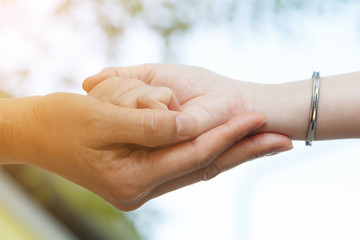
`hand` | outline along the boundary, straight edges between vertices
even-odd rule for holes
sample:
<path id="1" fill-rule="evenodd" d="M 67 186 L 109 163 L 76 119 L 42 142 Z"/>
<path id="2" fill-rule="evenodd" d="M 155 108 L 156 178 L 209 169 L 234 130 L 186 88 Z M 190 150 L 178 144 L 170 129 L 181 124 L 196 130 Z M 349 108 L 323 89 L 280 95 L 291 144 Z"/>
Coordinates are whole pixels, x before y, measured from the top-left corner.
<path id="1" fill-rule="evenodd" d="M 122 108 L 106 102 L 102 102 L 92 97 L 73 94 L 58 93 L 40 97 L 4 100 L 0 101 L 3 119 L 10 120 L 0 122 L 1 131 L 4 137 L 0 149 L 0 159 L 7 159 L 7 163 L 23 163 L 35 165 L 60 175 L 94 192 L 121 210 L 131 210 L 137 208 L 147 201 L 162 194 L 201 180 L 207 180 L 223 171 L 249 159 L 264 155 L 275 150 L 274 146 L 281 147 L 288 139 L 258 135 L 238 141 L 265 123 L 264 117 L 259 114 L 249 113 L 234 117 L 226 123 L 205 133 L 191 141 L 161 149 L 139 150 L 132 148 L 132 144 L 151 146 L 163 145 L 195 137 L 190 133 L 183 137 L 177 131 L 179 122 L 175 118 L 180 116 L 195 133 L 197 125 L 189 114 L 176 112 L 159 110 Z M 276 142 L 269 142 L 270 138 Z"/>
<path id="2" fill-rule="evenodd" d="M 164 87 L 154 87 L 143 82 L 137 79 L 129 79 L 118 77 L 113 77 L 105 80 L 101 82 L 95 87 L 88 92 L 88 96 L 91 96 L 100 100 L 101 101 L 106 101 L 115 105 L 123 107 L 134 108 L 144 108 L 165 110 L 180 111 L 180 106 L 176 97 L 172 90 L 168 88 Z"/>
<path id="3" fill-rule="evenodd" d="M 195 134 L 200 134 L 225 122 L 237 114 L 248 112 L 259 112 L 264 113 L 269 122 L 257 132 L 274 132 L 290 136 L 295 139 L 300 139 L 305 136 L 306 130 L 304 126 L 298 126 L 294 128 L 289 127 L 289 123 L 299 122 L 298 125 L 307 124 L 307 114 L 303 114 L 303 111 L 308 111 L 308 109 L 300 111 L 292 105 L 281 108 L 284 104 L 272 101 L 275 99 L 285 102 L 280 96 L 283 92 L 288 93 L 287 90 L 275 92 L 271 86 L 267 85 L 242 82 L 230 79 L 202 68 L 189 66 L 169 64 L 147 64 L 131 67 L 117 67 L 107 68 L 97 74 L 86 79 L 83 84 L 83 88 L 88 92 L 107 78 L 118 77 L 130 79 L 138 79 L 153 86 L 158 86 L 170 88 L 175 93 L 180 105 L 181 111 L 190 113 L 197 119 L 199 126 L 198 130 Z M 292 147 L 288 140 L 284 146 L 284 150 Z M 288 113 L 296 111 L 300 112 L 298 115 L 294 114 L 287 114 L 286 110 Z M 273 134 L 267 137 L 280 137 Z M 286 111 L 279 114 L 278 111 Z M 292 103 L 296 101 L 289 101 Z M 290 120 L 288 116 L 292 117 Z"/>
<path id="4" fill-rule="evenodd" d="M 170 88 L 175 94 L 181 106 L 181 111 L 191 113 L 198 120 L 199 126 L 197 134 L 202 133 L 225 122 L 237 114 L 242 113 L 247 111 L 247 106 L 243 96 L 239 94 L 237 86 L 231 80 L 201 68 L 180 65 L 162 64 L 148 64 L 125 68 L 108 68 L 97 74 L 85 80 L 82 87 L 88 92 L 101 82 L 108 78 L 117 77 L 128 79 L 138 79 L 150 85 Z"/>
<path id="5" fill-rule="evenodd" d="M 189 66 L 166 64 L 147 64 L 131 67 L 108 68 L 84 81 L 83 87 L 87 92 L 100 82 L 109 77 L 118 76 L 125 78 L 138 79 L 154 86 L 164 86 L 172 89 L 179 101 L 181 111 L 193 114 L 199 123 L 198 134 L 224 122 L 236 114 L 247 112 L 258 112 L 263 114 L 269 122 L 257 132 L 271 132 L 285 135 L 294 140 L 305 140 L 308 129 L 312 83 L 311 79 L 300 81 L 277 84 L 258 84 L 239 81 L 222 76 L 201 68 Z M 346 74 L 321 78 L 321 92 L 318 116 L 318 121 L 315 139 L 358 138 L 360 134 L 355 119 L 359 118 L 357 106 L 359 101 L 358 86 L 359 73 Z"/>

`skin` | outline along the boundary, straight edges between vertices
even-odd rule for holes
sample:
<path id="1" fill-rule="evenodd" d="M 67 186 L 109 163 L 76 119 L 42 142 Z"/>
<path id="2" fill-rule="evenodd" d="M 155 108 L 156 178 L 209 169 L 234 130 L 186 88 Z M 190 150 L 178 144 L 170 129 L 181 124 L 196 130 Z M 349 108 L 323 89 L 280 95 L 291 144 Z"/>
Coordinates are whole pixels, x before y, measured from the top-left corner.
<path id="1" fill-rule="evenodd" d="M 154 87 L 150 85 L 146 84 L 142 81 L 137 79 L 129 79 L 118 77 L 113 77 L 102 81 L 87 94 L 101 101 L 108 102 L 118 106 L 130 108 L 147 109 L 156 109 L 163 110 L 180 111 L 180 106 L 178 101 L 175 95 L 172 90 L 166 87 Z"/>
<path id="2" fill-rule="evenodd" d="M 84 90 L 89 91 L 95 86 L 109 77 L 119 77 L 133 79 L 138 79 L 153 86 L 159 86 L 171 88 L 178 99 L 182 111 L 190 113 L 196 118 L 199 123 L 198 134 L 226 121 L 237 114 L 249 112 L 259 112 L 265 115 L 269 122 L 256 132 L 271 132 L 285 135 L 294 140 L 305 140 L 308 128 L 312 85 L 312 79 L 275 85 L 269 84 L 258 84 L 239 81 L 222 76 L 205 69 L 197 67 L 171 64 L 146 64 L 130 67 L 119 67 L 107 68 L 97 74 L 86 79 L 83 84 Z M 317 128 L 315 136 L 316 140 L 347 138 L 360 138 L 360 96 L 359 92 L 360 86 L 360 72 L 321 78 Z"/>
<path id="3" fill-rule="evenodd" d="M 291 146 L 289 139 L 281 135 L 271 134 L 262 134 L 246 137 L 267 123 L 265 117 L 258 113 L 246 113 L 237 115 L 211 129 L 200 134 L 198 121 L 191 114 L 165 110 L 164 106 L 177 108 L 171 91 L 161 90 L 158 99 L 152 99 L 150 106 L 158 109 L 150 109 L 140 101 L 138 105 L 146 109 L 138 109 L 116 105 L 108 101 L 111 97 L 100 100 L 94 97 L 67 93 L 56 93 L 44 96 L 0 100 L 0 136 L 2 140 L 0 144 L 0 164 L 28 164 L 40 167 L 64 177 L 92 191 L 120 210 L 129 211 L 139 207 L 150 199 L 179 188 L 200 181 L 207 180 L 228 169 L 245 161 L 283 150 L 284 146 Z M 149 99 L 141 91 L 123 99 Z M 157 88 L 151 91 L 160 92 Z"/>

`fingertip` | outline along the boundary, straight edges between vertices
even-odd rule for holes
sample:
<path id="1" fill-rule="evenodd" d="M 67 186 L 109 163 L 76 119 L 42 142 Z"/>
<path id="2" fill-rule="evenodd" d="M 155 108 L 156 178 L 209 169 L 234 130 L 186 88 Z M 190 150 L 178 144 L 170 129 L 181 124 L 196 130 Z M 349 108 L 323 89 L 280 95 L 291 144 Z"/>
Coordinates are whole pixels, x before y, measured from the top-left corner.
<path id="1" fill-rule="evenodd" d="M 115 68 L 113 67 L 109 67 L 101 70 L 100 72 L 93 75 L 85 79 L 82 85 L 82 87 L 87 93 L 90 91 L 98 84 L 102 81 L 108 78 L 117 76 L 117 73 Z"/>
<path id="2" fill-rule="evenodd" d="M 249 159 L 255 159 L 259 157 L 266 156 L 270 156 L 293 149 L 293 145 L 291 139 L 284 135 L 275 133 L 262 133 L 252 136 L 249 140 L 248 138 L 250 146 L 249 149 L 254 149 L 251 151 L 254 155 Z"/>
<path id="3" fill-rule="evenodd" d="M 174 111 L 181 111 L 181 108 L 178 100 L 174 94 L 173 94 L 171 98 L 170 102 L 167 106 L 169 110 Z"/>
<path id="4" fill-rule="evenodd" d="M 83 90 L 87 92 L 88 94 L 91 89 L 89 85 L 89 79 L 91 79 L 91 77 L 86 78 L 83 82 L 82 85 Z"/>
<path id="5" fill-rule="evenodd" d="M 267 119 L 266 119 L 265 115 L 262 114 L 257 112 L 252 112 L 247 114 L 249 114 L 249 115 L 252 119 L 252 120 L 256 126 L 256 128 L 259 128 L 263 126 L 267 123 Z"/>
<path id="6" fill-rule="evenodd" d="M 102 81 L 106 79 L 104 78 L 102 78 L 100 74 L 100 73 L 93 75 L 87 78 L 83 81 L 82 88 L 88 93 L 98 84 Z"/>
<path id="7" fill-rule="evenodd" d="M 292 141 L 290 138 L 284 135 L 275 133 L 263 133 L 266 134 L 269 139 L 269 142 L 271 139 L 271 141 L 274 146 L 274 147 L 289 146 L 293 146 Z"/>
<path id="8" fill-rule="evenodd" d="M 291 139 L 286 136 L 279 134 L 274 134 L 273 139 L 274 137 L 273 143 L 274 141 L 274 145 L 272 151 L 271 149 L 271 154 L 275 154 L 285 152 L 293 149 L 293 144 L 291 140 Z"/>

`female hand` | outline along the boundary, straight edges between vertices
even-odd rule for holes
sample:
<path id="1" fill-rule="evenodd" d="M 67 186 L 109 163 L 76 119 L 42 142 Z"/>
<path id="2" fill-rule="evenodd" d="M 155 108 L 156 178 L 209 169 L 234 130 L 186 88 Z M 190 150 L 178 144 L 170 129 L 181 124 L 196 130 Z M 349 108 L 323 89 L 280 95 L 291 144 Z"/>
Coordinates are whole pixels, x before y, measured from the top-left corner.
<path id="1" fill-rule="evenodd" d="M 84 90 L 91 93 L 91 89 L 110 77 L 116 83 L 116 77 L 123 79 L 138 81 L 140 80 L 152 86 L 165 87 L 169 88 L 174 92 L 179 103 L 181 111 L 190 113 L 197 119 L 199 127 L 196 134 L 200 134 L 227 121 L 235 115 L 247 112 L 259 112 L 264 113 L 268 121 L 258 132 L 275 132 L 280 134 L 261 135 L 269 139 L 283 137 L 279 135 L 288 135 L 294 138 L 301 138 L 302 134 L 301 129 L 289 130 L 287 119 L 288 114 L 277 114 L 280 105 L 273 101 L 272 98 L 276 98 L 276 94 L 269 85 L 247 83 L 230 79 L 202 68 L 190 66 L 171 64 L 146 64 L 130 67 L 113 67 L 105 69 L 99 73 L 86 79 L 83 84 Z M 284 146 L 284 149 L 291 149 L 290 138 Z M 300 118 L 296 116 L 296 120 L 292 119 L 291 123 L 298 122 Z M 283 111 L 293 112 L 297 110 L 290 110 L 284 107 Z M 303 114 L 304 122 L 306 122 L 308 114 Z M 112 98 L 116 98 L 116 94 L 112 94 L 113 97 L 106 96 Z M 116 86 L 112 91 L 116 92 Z"/>
<path id="2" fill-rule="evenodd" d="M 181 111 L 193 114 L 199 123 L 199 133 L 224 122 L 236 114 L 247 112 L 258 112 L 264 114 L 268 122 L 259 132 L 272 132 L 285 135 L 295 140 L 305 140 L 307 135 L 311 102 L 312 82 L 310 78 L 306 80 L 276 84 L 260 84 L 250 83 L 234 80 L 197 67 L 169 64 L 148 64 L 131 67 L 121 68 L 108 68 L 86 80 L 82 86 L 87 92 L 100 82 L 109 77 L 118 76 L 125 78 L 135 78 L 154 86 L 162 86 L 171 88 L 177 97 L 181 106 Z M 360 118 L 359 103 L 360 72 L 331 76 L 321 77 L 320 96 L 315 140 L 327 139 L 360 138 L 360 129 L 357 123 Z"/>

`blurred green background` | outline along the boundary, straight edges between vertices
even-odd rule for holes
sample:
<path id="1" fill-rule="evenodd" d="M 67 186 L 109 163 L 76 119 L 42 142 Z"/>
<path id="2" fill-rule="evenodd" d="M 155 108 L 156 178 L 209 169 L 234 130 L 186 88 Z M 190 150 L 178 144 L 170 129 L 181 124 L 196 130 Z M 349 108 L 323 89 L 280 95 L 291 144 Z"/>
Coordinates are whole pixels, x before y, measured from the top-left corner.
<path id="1" fill-rule="evenodd" d="M 3 57 L 0 67 L 0 77 L 2 88 L 18 96 L 34 93 L 46 94 L 44 83 L 39 86 L 35 84 L 40 78 L 48 78 L 49 85 L 55 86 L 51 90 L 66 90 L 73 89 L 78 92 L 79 83 L 86 76 L 99 70 L 100 66 L 118 65 L 143 53 L 128 52 L 130 42 L 125 40 L 130 31 L 139 31 L 139 37 L 131 44 L 151 45 L 153 40 L 157 41 L 155 59 L 159 62 L 181 62 L 183 40 L 195 30 L 200 28 L 204 29 L 216 26 L 225 26 L 232 29 L 234 37 L 241 38 L 247 31 L 258 32 L 266 31 L 265 26 L 269 23 L 283 32 L 285 36 L 292 33 L 294 26 L 289 22 L 283 20 L 289 15 L 298 13 L 335 11 L 337 6 L 330 3 L 335 2 L 346 3 L 352 0 L 330 0 L 326 1 L 316 0 L 210 0 L 72 0 L 57 0 L 49 2 L 38 0 L 31 1 L 17 0 L 0 0 L 0 27 L 3 33 L 2 53 Z M 150 58 L 139 58 L 154 60 L 154 52 Z M 34 82 L 28 86 L 23 83 Z"/>

